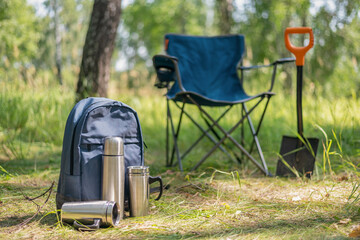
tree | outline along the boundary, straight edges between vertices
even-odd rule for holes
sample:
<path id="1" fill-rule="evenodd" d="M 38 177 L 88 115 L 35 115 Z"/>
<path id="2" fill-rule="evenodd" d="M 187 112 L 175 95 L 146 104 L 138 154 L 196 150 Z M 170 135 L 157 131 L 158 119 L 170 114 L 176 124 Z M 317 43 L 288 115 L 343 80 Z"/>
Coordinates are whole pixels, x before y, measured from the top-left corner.
<path id="1" fill-rule="evenodd" d="M 164 35 L 168 33 L 174 33 L 200 35 L 208 34 L 209 28 L 207 25 L 207 18 L 206 5 L 204 0 L 150 0 L 135 0 L 123 10 L 123 21 L 121 27 L 122 32 L 117 43 L 117 47 L 121 50 L 126 59 L 128 72 L 128 88 L 140 87 L 134 84 L 134 80 L 129 71 L 135 71 L 142 72 L 147 67 L 150 71 L 152 70 L 151 59 L 154 54 L 158 54 L 162 52 L 164 48 L 163 43 Z M 142 75 L 140 82 L 146 80 Z"/>
<path id="2" fill-rule="evenodd" d="M 359 27 L 360 21 L 360 1 L 344 0 L 334 0 L 335 9 L 325 5 L 321 7 L 313 19 L 315 42 L 314 53 L 310 61 L 310 66 L 311 77 L 319 83 L 319 88 L 327 94 L 335 95 L 338 94 L 351 96 L 351 91 L 358 92 L 360 88 L 360 83 L 358 63 L 360 59 L 359 43 L 360 41 Z"/>
<path id="3" fill-rule="evenodd" d="M 108 84 L 110 76 L 110 65 L 115 43 L 115 38 L 120 20 L 121 8 L 121 0 L 95 0 L 94 3 L 88 30 L 83 50 L 83 53 L 76 93 L 76 97 L 77 101 L 88 96 L 96 96 L 107 97 L 107 92 Z"/>
<path id="4" fill-rule="evenodd" d="M 0 3 L 0 73 L 1 79 L 10 79 L 17 78 L 20 72 L 26 81 L 26 69 L 32 66 L 32 60 L 36 57 L 37 51 L 37 47 L 40 36 L 38 29 L 38 20 L 32 7 L 26 4 L 21 0 L 2 0 Z"/>
<path id="5" fill-rule="evenodd" d="M 271 62 L 282 57 L 290 57 L 291 55 L 286 49 L 284 43 L 284 31 L 286 27 L 295 26 L 301 26 L 305 20 L 306 14 L 309 10 L 310 4 L 309 0 L 286 0 L 278 1 L 258 0 L 256 1 L 248 1 L 244 7 L 243 17 L 236 26 L 240 26 L 239 32 L 243 33 L 246 37 L 248 57 L 252 62 L 252 64 L 261 64 L 265 62 Z M 284 90 L 290 93 L 294 82 L 292 76 L 293 67 L 289 64 L 286 64 L 281 67 L 286 76 L 283 83 Z"/>
<path id="6" fill-rule="evenodd" d="M 232 15 L 234 10 L 233 1 L 234 0 L 216 0 L 215 5 L 215 9 L 218 10 L 214 13 L 217 17 L 217 26 L 219 30 L 220 34 L 224 35 L 229 34 L 231 33 L 231 29 L 234 21 Z"/>
<path id="7" fill-rule="evenodd" d="M 284 38 L 283 34 L 286 27 L 305 26 L 309 26 L 313 28 L 315 43 L 314 48 L 306 54 L 305 72 L 307 73 L 304 79 L 306 81 L 311 81 L 313 88 L 312 93 L 320 93 L 323 89 L 326 93 L 338 91 L 341 95 L 348 89 L 355 89 L 360 87 L 359 78 L 354 77 L 358 68 L 357 63 L 360 58 L 359 44 L 360 38 L 359 31 L 360 5 L 360 1 L 344 0 L 335 0 L 327 1 L 332 4 L 320 3 L 313 0 L 286 0 L 276 1 L 260 0 L 252 1 L 248 0 L 245 4 L 242 17 L 234 27 L 239 26 L 239 32 L 246 35 L 248 57 L 255 64 L 261 63 L 266 59 L 272 61 L 278 58 L 292 56 L 284 46 Z M 295 85 L 293 76 L 294 71 L 292 65 L 288 64 L 281 66 L 287 76 L 282 83 L 282 88 L 289 93 Z M 292 36 L 295 41 L 295 45 L 300 46 L 305 45 L 308 36 L 302 35 L 297 38 Z M 339 80 L 345 77 L 351 80 L 345 81 Z"/>
<path id="8" fill-rule="evenodd" d="M 38 73 L 51 71 L 54 76 L 59 80 L 59 73 L 62 72 L 62 78 L 64 83 L 72 86 L 77 80 L 79 73 L 82 49 L 84 45 L 84 41 L 89 23 L 91 12 L 93 5 L 93 0 L 45 0 L 42 5 L 46 11 L 39 22 L 41 37 L 39 41 L 36 57 L 33 61 Z"/>
<path id="9" fill-rule="evenodd" d="M 62 39 L 61 37 L 60 26 L 59 7 L 58 0 L 54 0 L 53 5 L 54 14 L 55 42 L 55 61 L 57 70 L 57 74 L 58 80 L 61 86 L 63 84 L 62 79 L 62 52 L 61 43 Z"/>

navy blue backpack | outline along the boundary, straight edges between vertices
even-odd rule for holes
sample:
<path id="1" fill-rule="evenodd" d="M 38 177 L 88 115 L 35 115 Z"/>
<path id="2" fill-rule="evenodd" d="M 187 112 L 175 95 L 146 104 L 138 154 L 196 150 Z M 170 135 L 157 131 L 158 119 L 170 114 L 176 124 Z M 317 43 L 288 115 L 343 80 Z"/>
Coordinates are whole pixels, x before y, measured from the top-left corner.
<path id="1" fill-rule="evenodd" d="M 124 142 L 124 148 L 125 168 L 127 172 L 127 166 L 140 166 L 144 165 L 144 151 L 142 134 L 139 120 L 136 112 L 130 107 L 120 102 L 104 98 L 86 98 L 77 103 L 70 113 L 67 120 L 64 134 L 61 161 L 61 167 L 56 198 L 56 203 L 57 209 L 61 209 L 63 202 L 101 200 L 102 166 L 103 143 L 105 137 L 114 136 L 119 136 L 123 138 Z M 126 178 L 125 185 L 125 200 L 127 200 L 129 195 L 128 183 Z"/>

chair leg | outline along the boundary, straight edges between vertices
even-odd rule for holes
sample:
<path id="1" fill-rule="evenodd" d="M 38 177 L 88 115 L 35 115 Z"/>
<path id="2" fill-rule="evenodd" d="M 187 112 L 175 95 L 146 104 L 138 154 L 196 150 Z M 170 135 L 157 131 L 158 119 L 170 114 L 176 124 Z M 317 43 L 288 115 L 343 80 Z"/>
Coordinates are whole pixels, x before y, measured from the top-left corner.
<path id="1" fill-rule="evenodd" d="M 173 137 L 173 150 L 171 158 L 171 163 L 170 167 L 172 165 L 174 152 L 176 152 L 176 155 L 177 157 L 180 170 L 183 172 L 183 169 L 180 154 L 177 142 L 178 134 L 179 129 L 180 131 L 181 119 L 182 117 L 180 117 L 178 125 L 177 132 L 175 132 L 174 124 L 173 121 L 169 105 L 169 101 L 168 103 L 168 115 L 171 127 L 171 129 Z M 183 113 L 182 111 L 181 116 L 182 116 L 182 112 Z M 183 106 L 184 108 L 184 105 Z"/>
<path id="2" fill-rule="evenodd" d="M 172 164 L 172 162 L 170 162 L 169 155 L 169 125 L 170 118 L 169 114 L 170 116 L 169 107 L 169 99 L 166 99 L 167 106 L 167 110 L 166 125 L 166 167 L 170 167 Z"/>
<path id="3" fill-rule="evenodd" d="M 256 132 L 256 135 L 258 135 L 259 131 L 261 126 L 266 112 L 270 99 L 271 96 L 268 96 L 267 99 L 263 112 L 258 124 L 257 128 L 255 132 Z M 254 147 L 254 140 L 251 145 L 250 150 L 249 152 L 251 153 Z"/>
<path id="4" fill-rule="evenodd" d="M 180 131 L 182 120 L 183 115 L 184 111 L 185 103 L 184 101 L 182 107 L 179 107 L 180 111 L 181 109 L 179 121 L 177 127 L 177 129 L 175 135 L 176 139 L 180 138 L 179 137 Z M 173 164 L 173 160 L 176 148 L 175 149 L 175 145 L 173 145 L 173 147 L 171 155 L 171 167 Z M 182 160 L 182 157 L 181 158 Z"/>
<path id="5" fill-rule="evenodd" d="M 241 145 L 234 139 L 229 135 L 242 123 L 244 119 L 243 119 L 237 123 L 221 140 L 203 157 L 191 170 L 192 171 L 196 170 L 217 148 L 228 138 L 248 157 L 266 176 L 270 175 L 267 169 L 262 166 L 247 152 L 245 148 Z"/>
<path id="6" fill-rule="evenodd" d="M 223 147 L 226 152 L 230 151 L 234 156 L 236 160 L 234 161 L 233 157 L 229 154 L 227 154 L 231 160 L 232 159 L 235 163 L 237 163 L 241 164 L 242 163 L 241 159 L 235 152 L 228 148 L 227 143 L 226 145 L 224 141 L 221 147 L 221 144 L 219 147 L 221 150 Z M 221 139 L 220 135 L 217 133 L 214 127 L 216 125 L 212 124 L 212 126 L 207 119 L 203 116 L 202 117 L 206 124 L 209 128 L 218 141 Z M 219 119 L 217 119 L 216 122 L 219 122 Z M 233 105 L 231 105 L 230 109 Z M 225 150 L 226 148 L 227 150 L 227 151 Z M 216 143 L 215 141 L 214 143 Z"/>
<path id="7" fill-rule="evenodd" d="M 203 133 L 189 148 L 185 151 L 181 157 L 182 160 L 198 143 L 199 143 L 202 138 L 206 136 L 207 137 L 215 144 L 218 142 L 208 133 L 212 127 L 216 125 L 212 125 L 207 129 L 206 130 L 201 126 L 185 111 L 183 111 L 186 116 L 194 123 L 194 125 L 198 127 Z M 221 146 L 219 146 L 220 150 L 222 151 L 231 159 L 236 163 L 238 163 L 238 161 L 232 157 L 230 153 L 225 149 Z M 224 117 L 227 112 L 232 108 L 230 106 L 221 116 L 216 119 L 217 122 Z M 175 103 L 175 105 L 179 108 L 178 104 Z"/>
<path id="8" fill-rule="evenodd" d="M 259 104 L 265 98 L 261 98 L 249 111 L 248 110 L 244 117 L 239 120 L 228 132 L 221 127 L 206 111 L 204 111 L 202 107 L 193 99 L 192 99 L 190 95 L 187 95 L 187 98 L 197 106 L 201 112 L 205 114 L 207 118 L 211 120 L 219 130 L 223 132 L 224 136 L 196 165 L 192 170 L 192 171 L 199 167 L 227 138 L 231 140 L 252 162 L 266 175 L 269 175 L 268 169 L 262 166 L 246 151 L 242 145 L 241 145 L 230 135 L 244 120 Z"/>
<path id="9" fill-rule="evenodd" d="M 249 115 L 250 114 L 247 114 L 247 118 L 250 128 L 254 140 L 257 148 L 260 159 L 264 168 L 266 172 L 268 172 L 267 165 L 265 161 L 261 147 L 257 136 L 257 133 L 254 128 L 253 124 Z M 245 104 L 243 102 L 243 108 L 246 113 L 247 113 L 247 108 Z M 250 152 L 251 154 L 251 151 Z"/>
<path id="10" fill-rule="evenodd" d="M 244 124 L 241 125 L 240 134 L 240 144 L 244 146 L 245 144 L 245 133 Z M 245 114 L 242 104 L 241 106 L 241 118 L 244 118 Z M 241 155 L 243 159 L 244 157 L 244 155 L 241 151 Z"/>

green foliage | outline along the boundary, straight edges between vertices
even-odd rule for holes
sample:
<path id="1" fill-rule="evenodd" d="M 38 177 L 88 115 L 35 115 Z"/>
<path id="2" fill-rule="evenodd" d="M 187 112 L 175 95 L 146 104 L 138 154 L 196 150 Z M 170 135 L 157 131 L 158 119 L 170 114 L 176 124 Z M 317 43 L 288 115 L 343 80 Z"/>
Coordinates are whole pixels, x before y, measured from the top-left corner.
<path id="1" fill-rule="evenodd" d="M 314 80 L 323 84 L 328 82 L 327 78 L 333 77 L 334 71 L 344 71 L 343 78 L 358 85 L 360 83 L 359 78 L 355 79 L 353 77 L 354 70 L 358 75 L 358 67 L 356 63 L 360 58 L 359 50 L 358 52 L 359 34 L 359 9 L 360 5 L 359 1 L 351 1 L 337 0 L 336 3 L 336 8 L 332 9 L 325 5 L 326 6 L 321 7 L 317 13 L 313 18 L 312 25 L 314 29 L 316 44 L 310 63 L 311 67 L 309 69 Z M 337 75 L 337 80 L 331 81 L 336 85 L 336 81 L 340 81 Z M 343 90 L 339 88 L 339 90 L 338 94 Z M 349 61 L 353 63 L 348 65 Z"/>
<path id="2" fill-rule="evenodd" d="M 0 76 L 5 77 L 3 76 L 11 77 L 8 71 L 15 69 L 19 72 L 24 71 L 36 56 L 37 50 L 37 43 L 41 36 L 38 30 L 38 21 L 34 9 L 23 0 L 2 0 L 0 3 Z"/>
<path id="3" fill-rule="evenodd" d="M 330 94 L 334 96 L 339 96 L 345 93 L 350 95 L 349 89 L 360 89 L 360 82 L 358 64 L 360 56 L 358 51 L 360 39 L 359 31 L 360 1 L 337 0 L 331 1 L 331 4 L 320 5 L 315 1 L 305 0 L 297 1 L 293 0 L 273 1 L 258 0 L 254 1 L 247 1 L 242 13 L 245 17 L 241 18 L 234 32 L 240 32 L 246 35 L 248 52 L 247 57 L 254 65 L 262 62 L 267 59 L 272 61 L 280 57 L 287 57 L 291 55 L 284 46 L 283 33 L 286 27 L 305 26 L 313 27 L 315 42 L 314 49 L 307 53 L 305 64 L 305 86 L 312 86 L 312 92 L 319 94 Z M 295 78 L 291 76 L 290 70 L 285 68 L 287 79 L 282 83 L 282 87 L 286 89 L 290 89 L 296 84 L 293 84 Z M 292 41 L 296 46 L 302 46 L 306 44 L 306 36 L 293 36 Z"/>
<path id="4" fill-rule="evenodd" d="M 54 11 L 54 0 L 48 0 L 44 1 L 45 15 L 35 15 L 35 9 L 24 0 L 2 0 L 0 4 L 0 77 L 5 80 L 21 79 L 32 82 L 37 75 L 44 71 L 51 72 L 50 78 L 56 77 L 55 58 Z M 66 82 L 72 84 L 76 81 L 81 59 L 81 54 L 93 1 L 91 0 L 81 0 L 77 1 L 68 0 L 64 1 L 58 1 L 59 5 L 61 41 L 63 71 L 70 73 L 66 75 L 71 77 L 65 79 Z"/>
<path id="5" fill-rule="evenodd" d="M 65 89 L 60 89 L 52 88 L 48 85 L 34 89 L 30 86 L 21 86 L 21 82 L 18 84 L 7 82 L 0 84 L 2 91 L 0 97 L 0 144 L 3 148 L 3 152 L 7 157 L 17 159 L 22 159 L 26 158 L 29 147 L 35 142 L 42 142 L 52 144 L 61 144 L 67 116 L 72 108 L 74 98 L 74 94 L 64 94 Z"/>
<path id="6" fill-rule="evenodd" d="M 350 194 L 348 198 L 348 201 L 346 205 L 345 204 L 345 208 L 349 211 L 353 208 L 355 207 L 357 212 L 359 212 L 360 209 L 355 205 L 358 204 L 360 200 L 360 182 L 354 182 L 353 185 L 353 187 Z"/>
<path id="7" fill-rule="evenodd" d="M 28 112 L 29 103 L 24 101 L 22 94 L 12 93 L 3 90 L 0 96 L 0 128 L 10 130 L 15 130 L 23 128 L 26 124 L 29 116 L 29 110 Z"/>
<path id="8" fill-rule="evenodd" d="M 58 9 L 60 21 L 61 39 L 62 60 L 63 68 L 67 68 L 71 70 L 76 74 L 78 74 L 81 58 L 81 54 L 90 17 L 93 1 L 91 0 L 81 0 L 77 1 L 69 0 L 57 0 L 58 4 Z M 40 42 L 39 55 L 36 61 L 36 66 L 39 68 L 50 69 L 55 67 L 55 37 L 54 0 L 47 0 L 44 2 L 44 6 L 47 10 L 48 14 L 42 17 L 42 21 L 43 33 Z"/>
<path id="9" fill-rule="evenodd" d="M 360 27 L 359 1 L 343 0 L 332 0 L 328 3 L 311 0 L 288 0 L 274 1 L 258 0 L 230 1 L 227 6 L 221 5 L 221 1 L 191 0 L 180 1 L 170 0 L 133 0 L 124 6 L 114 58 L 114 64 L 120 56 L 126 65 L 121 69 L 128 69 L 128 85 L 139 89 L 152 75 L 151 56 L 163 52 L 163 36 L 168 32 L 198 35 L 214 35 L 220 33 L 221 21 L 228 21 L 225 25 L 231 25 L 230 33 L 246 35 L 247 51 L 245 64 L 267 63 L 282 57 L 292 56 L 284 47 L 283 32 L 286 27 L 301 26 L 305 25 L 313 27 L 315 38 L 315 47 L 306 55 L 305 74 L 305 86 L 310 86 L 309 91 L 313 94 L 326 94 L 335 98 L 343 95 L 350 97 L 360 89 L 359 65 L 360 57 Z M 20 78 L 30 82 L 43 71 L 50 72 L 53 78 L 56 74 L 54 58 L 55 50 L 54 21 L 54 0 L 44 0 L 44 6 L 46 10 L 45 15 L 36 15 L 34 9 L 23 0 L 2 0 L 0 4 L 0 76 L 4 79 Z M 78 78 L 82 50 L 93 1 L 89 0 L 58 0 L 58 10 L 60 19 L 62 62 L 63 71 L 67 73 L 63 80 L 73 86 Z M 282 92 L 293 93 L 296 72 L 288 66 L 284 66 L 282 80 L 277 83 L 281 85 Z M 298 46 L 306 43 L 306 36 L 291 39 Z M 227 11 L 232 14 L 231 18 L 220 18 Z M 131 70 L 139 77 L 132 77 Z"/>
<path id="10" fill-rule="evenodd" d="M 248 1 L 243 7 L 243 13 L 245 16 L 239 23 L 235 29 L 235 31 L 245 34 L 246 38 L 248 51 L 252 51 L 248 55 L 248 57 L 254 64 L 261 63 L 266 59 L 275 60 L 280 57 L 289 56 L 289 54 L 284 46 L 283 33 L 286 27 L 302 25 L 302 22 L 309 10 L 310 4 L 309 0 L 291 0 L 275 1 L 257 0 L 255 1 Z"/>
<path id="11" fill-rule="evenodd" d="M 123 10 L 123 34 L 120 35 L 118 46 L 130 62 L 130 69 L 140 60 L 149 60 L 153 55 L 161 52 L 163 48 L 163 37 L 166 33 L 199 34 L 205 34 L 207 30 L 206 27 L 206 7 L 203 0 L 186 0 L 182 1 L 170 0 L 156 0 L 152 1 L 142 0 L 135 0 Z"/>
<path id="12" fill-rule="evenodd" d="M 305 67 L 305 85 L 312 94 L 329 94 L 335 97 L 345 95 L 349 96 L 353 94 L 348 90 L 353 89 L 357 92 L 360 88 L 359 68 L 360 54 L 359 50 L 360 34 L 359 24 L 360 10 L 360 2 L 347 0 L 333 0 L 328 3 L 309 0 L 286 0 L 278 1 L 256 0 L 236 2 L 228 6 L 233 18 L 223 24 L 232 26 L 230 32 L 236 34 L 240 33 L 246 35 L 247 53 L 244 64 L 261 64 L 271 62 L 282 57 L 289 57 L 293 55 L 285 48 L 283 34 L 286 27 L 309 26 L 313 28 L 315 39 L 314 49 L 307 53 Z M 184 1 L 180 2 L 156 0 L 151 1 L 141 0 L 134 0 L 123 11 L 123 22 L 118 46 L 121 50 L 121 55 L 127 59 L 127 69 L 135 69 L 148 67 L 152 71 L 150 59 L 155 54 L 163 52 L 163 35 L 169 32 L 199 35 L 213 35 L 222 32 L 216 28 L 221 24 L 221 15 L 224 10 L 220 6 L 220 1 Z M 295 86 L 295 69 L 285 65 L 282 69 L 285 77 L 279 82 L 281 89 L 287 93 L 292 93 Z M 307 43 L 307 35 L 295 36 L 291 38 L 294 45 L 301 46 Z M 256 78 L 260 77 L 255 74 Z"/>

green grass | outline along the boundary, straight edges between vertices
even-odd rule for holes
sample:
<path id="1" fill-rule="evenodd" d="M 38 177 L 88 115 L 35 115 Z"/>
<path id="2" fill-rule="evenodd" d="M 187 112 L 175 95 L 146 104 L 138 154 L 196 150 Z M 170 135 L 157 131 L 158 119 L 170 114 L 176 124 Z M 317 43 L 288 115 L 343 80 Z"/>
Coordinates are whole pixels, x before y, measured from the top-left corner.
<path id="1" fill-rule="evenodd" d="M 18 225 L 37 212 L 37 205 L 25 199 L 24 195 L 34 197 L 45 191 L 53 181 L 57 182 L 59 173 L 63 133 L 67 117 L 74 104 L 74 95 L 69 88 L 39 84 L 35 86 L 1 83 L 0 102 L 0 238 L 19 239 L 25 238 L 60 239 L 180 239 L 184 238 L 225 239 L 346 239 L 354 226 L 360 224 L 359 182 L 360 144 L 360 99 L 355 95 L 334 100 L 324 97 L 305 94 L 304 101 L 305 137 L 318 137 L 321 141 L 317 154 L 315 173 L 311 180 L 302 178 L 288 179 L 263 177 L 251 162 L 246 161 L 241 165 L 235 164 L 218 151 L 195 172 L 187 175 L 179 173 L 176 168 L 165 168 L 165 140 L 166 108 L 162 93 L 153 89 L 145 88 L 136 94 L 124 90 L 120 92 L 112 91 L 110 97 L 121 101 L 131 106 L 138 112 L 146 144 L 145 163 L 151 167 L 151 175 L 161 175 L 170 188 L 166 190 L 160 201 L 151 200 L 151 215 L 141 218 L 125 218 L 118 227 L 90 233 L 80 233 L 70 227 L 61 225 L 55 214 L 55 195 L 56 185 L 50 198 L 38 215 L 22 228 Z M 271 172 L 275 172 L 282 136 L 288 135 L 296 136 L 296 119 L 294 97 L 279 94 L 272 99 L 259 137 Z M 184 160 L 184 165 L 188 170 L 213 144 L 206 141 Z M 192 127 L 189 121 L 185 119 L 180 145 L 183 149 L 199 131 Z M 223 125 L 230 129 L 232 123 L 239 115 L 234 108 L 234 114 L 224 119 Z M 40 206 L 45 202 L 46 195 L 34 201 Z M 217 109 L 211 109 L 213 114 L 221 114 Z M 189 111 L 196 115 L 196 109 L 191 107 Z M 260 112 L 255 112 L 254 120 L 259 116 Z M 233 136 L 237 138 L 236 131 Z"/>

